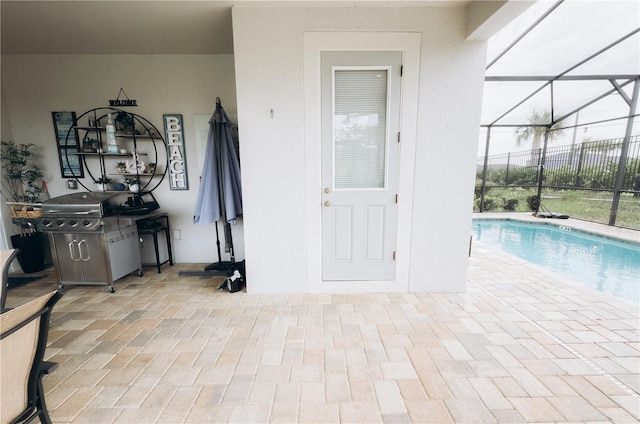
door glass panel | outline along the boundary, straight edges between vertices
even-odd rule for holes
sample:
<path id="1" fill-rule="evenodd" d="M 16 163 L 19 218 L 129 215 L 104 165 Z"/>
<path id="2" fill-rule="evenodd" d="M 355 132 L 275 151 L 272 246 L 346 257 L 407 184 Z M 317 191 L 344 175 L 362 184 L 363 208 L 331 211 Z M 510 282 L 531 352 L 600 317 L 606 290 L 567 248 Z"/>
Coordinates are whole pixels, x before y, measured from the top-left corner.
<path id="1" fill-rule="evenodd" d="M 334 146 L 333 153 L 334 171 L 333 169 L 334 188 L 339 189 L 364 188 L 384 188 L 387 121 L 387 70 L 350 70 L 334 70 L 334 103 L 333 126 Z"/>

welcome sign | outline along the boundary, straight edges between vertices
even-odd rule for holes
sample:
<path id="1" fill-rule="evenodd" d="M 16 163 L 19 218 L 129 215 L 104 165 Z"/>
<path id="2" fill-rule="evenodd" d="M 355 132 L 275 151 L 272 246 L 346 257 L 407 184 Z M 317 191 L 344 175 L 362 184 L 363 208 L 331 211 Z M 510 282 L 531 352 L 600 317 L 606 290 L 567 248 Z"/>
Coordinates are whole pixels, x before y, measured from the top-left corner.
<path id="1" fill-rule="evenodd" d="M 184 139 L 183 132 L 183 120 L 181 114 L 164 114 L 163 117 L 167 147 L 167 157 L 168 155 L 170 190 L 188 190 L 188 185 Z"/>

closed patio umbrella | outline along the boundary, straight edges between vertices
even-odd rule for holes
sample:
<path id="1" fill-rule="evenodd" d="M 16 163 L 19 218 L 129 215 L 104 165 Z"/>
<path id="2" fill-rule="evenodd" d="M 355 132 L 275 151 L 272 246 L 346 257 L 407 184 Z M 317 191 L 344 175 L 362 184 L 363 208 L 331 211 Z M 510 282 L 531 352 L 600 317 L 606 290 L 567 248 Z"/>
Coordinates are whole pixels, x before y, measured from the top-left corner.
<path id="1" fill-rule="evenodd" d="M 242 195 L 239 160 L 233 142 L 231 121 L 221 105 L 220 99 L 216 97 L 216 109 L 209 123 L 210 124 L 201 182 L 196 202 L 194 217 L 194 223 L 204 225 L 215 222 L 218 253 L 218 263 L 214 263 L 206 267 L 204 271 L 215 270 L 226 271 L 235 260 L 231 230 L 231 224 L 236 224 L 236 218 L 242 215 Z M 230 254 L 231 262 L 222 262 L 217 224 L 218 219 L 222 221 L 225 235 L 225 252 Z"/>

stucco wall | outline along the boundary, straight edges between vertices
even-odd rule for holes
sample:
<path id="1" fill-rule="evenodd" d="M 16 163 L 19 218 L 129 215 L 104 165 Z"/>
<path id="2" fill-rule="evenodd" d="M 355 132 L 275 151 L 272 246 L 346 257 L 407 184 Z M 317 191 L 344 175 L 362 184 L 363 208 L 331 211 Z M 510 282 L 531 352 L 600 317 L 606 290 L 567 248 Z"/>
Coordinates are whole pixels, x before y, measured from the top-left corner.
<path id="1" fill-rule="evenodd" d="M 198 166 L 199 161 L 196 143 L 194 115 L 211 115 L 215 107 L 215 98 L 220 97 L 226 110 L 232 118 L 236 116 L 236 100 L 233 55 L 227 55 L 45 55 L 3 55 L 1 74 L 4 99 L 2 114 L 3 138 L 10 135 L 17 143 L 34 143 L 39 146 L 38 155 L 52 197 L 70 193 L 60 175 L 60 170 L 51 115 L 51 111 L 73 111 L 80 114 L 91 108 L 106 106 L 109 99 L 117 98 L 121 86 L 130 98 L 137 100 L 139 107 L 130 110 L 146 118 L 163 132 L 162 114 L 181 113 L 183 117 L 189 184 L 189 190 L 171 191 L 167 178 L 154 193 L 163 211 L 169 212 L 172 228 L 181 231 L 181 240 L 172 240 L 176 262 L 207 263 L 218 261 L 215 246 L 215 229 L 213 225 L 203 226 L 194 225 L 192 220 L 201 171 Z M 241 224 L 233 227 L 236 255 L 240 260 L 244 256 Z M 13 129 L 13 134 L 8 134 L 5 128 Z M 87 180 L 84 185 L 93 186 Z"/>
<path id="2" fill-rule="evenodd" d="M 6 102 L 3 87 L 0 91 L 0 119 L 1 117 L 0 136 L 1 140 L 12 140 L 13 138 L 8 109 Z M 11 247 L 8 238 L 7 230 L 11 225 L 11 221 L 7 207 L 0 207 L 0 216 L 4 225 L 0 229 L 0 248 L 7 249 Z"/>
<path id="3" fill-rule="evenodd" d="M 306 291 L 306 243 L 305 176 L 303 70 L 303 32 L 308 31 L 383 31 L 418 32 L 422 34 L 422 47 L 415 176 L 413 200 L 413 222 L 399 224 L 412 226 L 411 252 L 398 252 L 411 255 L 409 291 L 464 291 L 467 266 L 478 129 L 479 125 L 486 43 L 465 41 L 465 8 L 374 8 L 352 7 L 320 8 L 269 8 L 242 6 L 233 9 L 234 45 L 239 117 L 245 151 L 243 166 L 252 171 L 244 173 L 245 243 L 249 292 L 259 293 L 293 293 Z"/>
<path id="4" fill-rule="evenodd" d="M 389 8 L 343 7 L 321 8 L 276 8 L 241 6 L 233 9 L 235 56 L 138 56 L 6 56 L 2 58 L 2 84 L 15 142 L 34 142 L 41 146 L 42 159 L 51 196 L 69 193 L 60 177 L 50 112 L 56 110 L 81 111 L 106 104 L 122 88 L 141 105 L 135 111 L 162 128 L 161 118 L 163 113 L 183 113 L 190 191 L 170 191 L 166 183 L 155 192 L 161 204 L 171 215 L 173 228 L 181 230 L 182 240 L 174 240 L 175 258 L 178 262 L 210 262 L 215 260 L 214 226 L 201 227 L 191 224 L 199 177 L 193 115 L 211 114 L 218 95 L 233 118 L 237 109 L 241 143 L 245 217 L 244 226 L 233 227 L 237 257 L 247 257 L 249 292 L 259 293 L 296 293 L 307 291 L 307 255 L 303 67 L 303 32 L 308 31 L 374 31 L 419 32 L 422 37 L 420 84 L 416 148 L 412 222 L 399 224 L 411 226 L 411 251 L 397 254 L 411 254 L 409 291 L 463 291 L 466 274 L 476 150 L 482 91 L 485 42 L 465 42 L 466 15 L 463 7 Z"/>

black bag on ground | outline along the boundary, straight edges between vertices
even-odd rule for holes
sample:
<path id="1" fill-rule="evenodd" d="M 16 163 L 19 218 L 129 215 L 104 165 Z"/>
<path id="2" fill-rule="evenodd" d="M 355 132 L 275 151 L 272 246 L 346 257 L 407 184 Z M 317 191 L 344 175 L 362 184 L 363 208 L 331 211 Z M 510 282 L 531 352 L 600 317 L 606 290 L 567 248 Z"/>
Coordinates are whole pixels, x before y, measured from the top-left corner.
<path id="1" fill-rule="evenodd" d="M 232 293 L 242 290 L 245 284 L 245 261 L 243 261 L 232 263 L 229 268 L 226 274 L 226 278 L 220 286 L 219 289 L 228 291 Z"/>

